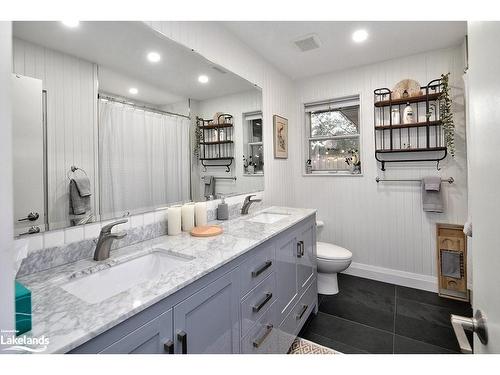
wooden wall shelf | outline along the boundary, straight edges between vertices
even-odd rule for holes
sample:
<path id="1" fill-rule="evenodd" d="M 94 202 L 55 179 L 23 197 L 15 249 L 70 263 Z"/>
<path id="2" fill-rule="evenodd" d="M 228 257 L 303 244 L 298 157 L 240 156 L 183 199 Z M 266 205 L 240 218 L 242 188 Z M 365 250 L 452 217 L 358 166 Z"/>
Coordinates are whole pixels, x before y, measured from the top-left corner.
<path id="1" fill-rule="evenodd" d="M 413 128 L 431 126 L 438 126 L 442 125 L 442 121 L 440 120 L 436 120 L 438 121 L 420 122 L 417 123 L 405 124 L 389 125 L 375 126 L 375 130 L 383 130 L 396 129 Z"/>
<path id="2" fill-rule="evenodd" d="M 225 167 L 227 172 L 230 172 L 234 157 L 233 125 L 233 116 L 222 112 L 215 121 L 212 119 L 204 119 L 197 117 L 196 120 L 197 126 L 201 132 L 200 138 L 198 141 L 200 149 L 199 159 L 206 172 L 208 167 Z"/>
<path id="3" fill-rule="evenodd" d="M 441 94 L 442 93 L 431 93 L 427 95 L 422 95 L 405 98 L 388 100 L 375 101 L 375 107 L 385 107 L 398 105 L 402 105 L 407 103 L 411 103 L 426 102 L 427 100 L 432 101 L 438 100 Z"/>
<path id="4" fill-rule="evenodd" d="M 388 88 L 381 88 L 374 90 L 374 119 L 375 141 L 375 159 L 380 162 L 381 168 L 384 172 L 386 163 L 435 161 L 439 171 L 439 162 L 447 157 L 447 149 L 444 144 L 444 135 L 442 129 L 442 121 L 440 111 L 440 103 L 442 92 L 442 79 L 436 79 L 429 82 L 426 86 L 420 87 L 422 95 L 398 99 L 392 99 L 393 92 Z M 426 121 L 406 124 L 401 123 L 401 107 L 408 103 L 411 107 L 411 103 L 417 103 L 412 106 L 414 118 L 419 119 L 424 111 Z M 396 124 L 392 124 L 394 113 L 398 113 L 400 117 L 395 120 Z M 403 142 L 417 147 L 414 148 L 403 148 Z M 398 157 L 388 157 L 387 154 L 398 154 Z M 408 153 L 414 153 L 411 157 Z"/>

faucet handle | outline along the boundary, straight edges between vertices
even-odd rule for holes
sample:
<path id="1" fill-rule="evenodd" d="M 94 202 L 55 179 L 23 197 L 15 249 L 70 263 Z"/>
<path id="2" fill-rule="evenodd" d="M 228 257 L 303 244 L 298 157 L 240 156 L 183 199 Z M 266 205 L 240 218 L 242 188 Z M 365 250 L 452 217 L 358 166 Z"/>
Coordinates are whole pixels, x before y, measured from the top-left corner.
<path id="1" fill-rule="evenodd" d="M 116 221 L 107 225 L 103 226 L 101 230 L 101 233 L 107 233 L 111 232 L 111 230 L 114 226 L 128 222 L 128 219 L 123 219 Z"/>

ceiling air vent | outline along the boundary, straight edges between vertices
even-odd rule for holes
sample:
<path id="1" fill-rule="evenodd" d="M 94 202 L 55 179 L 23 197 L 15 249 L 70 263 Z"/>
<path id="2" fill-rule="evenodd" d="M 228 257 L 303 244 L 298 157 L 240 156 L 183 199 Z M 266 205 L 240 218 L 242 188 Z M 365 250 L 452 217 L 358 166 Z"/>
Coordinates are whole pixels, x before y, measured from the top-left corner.
<path id="1" fill-rule="evenodd" d="M 212 70 L 213 69 L 222 74 L 226 74 L 227 72 L 223 69 L 217 66 L 212 66 Z"/>
<path id="2" fill-rule="evenodd" d="M 309 51 L 320 47 L 320 42 L 319 37 L 315 34 L 311 34 L 301 37 L 294 41 L 294 44 L 303 52 Z"/>

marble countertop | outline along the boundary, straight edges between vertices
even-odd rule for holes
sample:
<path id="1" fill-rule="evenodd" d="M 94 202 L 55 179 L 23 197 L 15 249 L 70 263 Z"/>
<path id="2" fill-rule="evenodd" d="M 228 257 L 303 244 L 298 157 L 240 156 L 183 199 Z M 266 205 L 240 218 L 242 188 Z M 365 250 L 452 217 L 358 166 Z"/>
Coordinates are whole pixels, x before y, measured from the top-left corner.
<path id="1" fill-rule="evenodd" d="M 281 207 L 270 207 L 250 214 L 218 223 L 223 227 L 224 233 L 216 237 L 206 238 L 195 238 L 186 233 L 176 236 L 164 236 L 115 250 L 109 259 L 98 262 L 88 259 L 68 264 L 23 277 L 18 280 L 32 291 L 32 330 L 23 336 L 37 338 L 44 336 L 50 340 L 45 353 L 63 353 L 75 348 L 170 295 L 182 288 L 234 259 L 306 218 L 315 214 L 316 210 Z M 184 266 L 152 279 L 148 280 L 98 303 L 90 304 L 65 291 L 61 286 L 71 280 L 112 266 L 130 259 L 152 252 L 156 247 L 194 258 Z M 272 224 L 266 224 L 247 221 L 251 218 L 264 211 L 287 213 L 284 218 Z"/>

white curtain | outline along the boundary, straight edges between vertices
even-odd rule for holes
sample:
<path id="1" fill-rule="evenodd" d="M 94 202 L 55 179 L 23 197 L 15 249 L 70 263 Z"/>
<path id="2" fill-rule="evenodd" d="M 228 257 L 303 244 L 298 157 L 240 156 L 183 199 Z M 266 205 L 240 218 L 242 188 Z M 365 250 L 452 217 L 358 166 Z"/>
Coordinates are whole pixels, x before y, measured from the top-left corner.
<path id="1" fill-rule="evenodd" d="M 101 181 L 101 214 L 104 219 L 121 215 L 126 212 L 133 212 L 149 210 L 162 205 L 189 200 L 190 196 L 190 166 L 189 119 L 180 116 L 166 115 L 140 109 L 104 99 L 99 99 L 99 142 Z"/>

